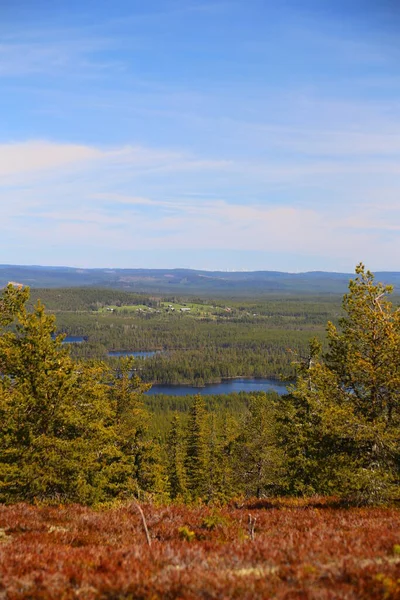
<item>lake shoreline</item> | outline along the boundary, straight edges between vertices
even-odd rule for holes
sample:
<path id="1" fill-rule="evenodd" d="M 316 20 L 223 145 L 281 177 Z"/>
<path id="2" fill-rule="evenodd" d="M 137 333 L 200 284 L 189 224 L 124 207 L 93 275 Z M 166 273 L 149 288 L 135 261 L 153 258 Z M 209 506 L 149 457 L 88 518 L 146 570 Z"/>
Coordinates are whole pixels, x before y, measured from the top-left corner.
<path id="1" fill-rule="evenodd" d="M 158 381 L 148 382 L 145 383 L 151 383 L 151 385 L 180 386 L 199 387 L 197 388 L 201 389 L 209 385 L 217 385 L 222 383 L 226 381 L 243 380 L 250 380 L 255 382 L 259 381 L 268 380 L 279 385 L 289 385 L 295 382 L 292 380 L 281 380 L 276 377 L 272 376 L 258 376 L 260 377 L 241 375 L 237 375 L 239 376 L 224 377 L 210 381 L 205 381 L 203 385 L 197 386 L 193 383 L 167 383 Z"/>
<path id="2" fill-rule="evenodd" d="M 152 395 L 168 395 L 173 396 L 196 395 L 217 395 L 231 393 L 248 392 L 274 392 L 280 395 L 284 395 L 288 393 L 287 384 L 283 383 L 271 378 L 263 378 L 243 377 L 235 376 L 237 377 L 224 378 L 220 381 L 215 383 L 206 383 L 201 386 L 195 386 L 192 384 L 163 384 L 151 383 L 152 387 L 145 394 Z"/>

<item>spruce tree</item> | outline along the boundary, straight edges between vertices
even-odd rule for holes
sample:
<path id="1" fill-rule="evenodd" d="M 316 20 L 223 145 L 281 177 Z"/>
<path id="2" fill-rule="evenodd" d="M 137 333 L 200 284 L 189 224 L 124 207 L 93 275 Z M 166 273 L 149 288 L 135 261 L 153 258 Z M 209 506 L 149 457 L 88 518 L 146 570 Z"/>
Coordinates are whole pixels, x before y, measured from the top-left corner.
<path id="1" fill-rule="evenodd" d="M 207 484 L 207 492 L 206 496 L 208 501 L 221 503 L 228 501 L 234 494 L 234 467 L 233 454 L 234 442 L 237 435 L 237 422 L 227 414 L 219 415 L 213 412 L 209 417 L 208 448 L 208 458 L 210 466 Z"/>
<path id="2" fill-rule="evenodd" d="M 166 449 L 167 455 L 167 468 L 171 498 L 174 500 L 186 500 L 188 496 L 187 485 L 187 479 L 185 469 L 185 455 L 184 440 L 181 429 L 179 415 L 175 412 L 167 438 L 167 445 Z"/>
<path id="3" fill-rule="evenodd" d="M 121 495 L 137 494 L 140 489 L 138 481 L 141 470 L 145 469 L 144 455 L 147 443 L 149 415 L 142 401 L 142 395 L 150 386 L 142 383 L 134 373 L 135 360 L 131 358 L 121 358 L 116 369 L 110 369 L 108 373 L 109 383 L 108 393 L 114 417 L 112 424 L 115 438 L 113 454 L 108 457 L 107 473 L 108 477 L 108 492 L 112 495 Z"/>
<path id="4" fill-rule="evenodd" d="M 260 497 L 264 495 L 271 495 L 282 488 L 282 471 L 283 455 L 277 444 L 277 434 L 275 413 L 276 407 L 272 399 L 263 392 L 253 397 L 250 402 L 248 411 L 243 420 L 240 434 L 236 443 L 236 462 L 237 484 L 246 495 Z"/>
<path id="5" fill-rule="evenodd" d="M 209 476 L 208 449 L 207 445 L 208 427 L 208 423 L 207 414 L 204 401 L 201 395 L 197 395 L 190 409 L 187 431 L 187 445 L 185 466 L 187 475 L 187 482 L 188 490 L 192 499 L 205 499 L 207 492 L 207 483 Z"/>

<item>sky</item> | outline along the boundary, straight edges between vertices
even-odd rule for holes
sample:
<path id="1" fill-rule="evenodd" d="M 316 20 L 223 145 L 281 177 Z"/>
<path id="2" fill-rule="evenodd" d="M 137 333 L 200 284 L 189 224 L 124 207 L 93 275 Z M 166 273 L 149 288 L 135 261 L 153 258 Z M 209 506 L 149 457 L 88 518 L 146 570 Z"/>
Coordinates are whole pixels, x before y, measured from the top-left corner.
<path id="1" fill-rule="evenodd" d="M 400 271 L 400 5 L 390 0 L 173 0 L 0 0 L 0 264 L 66 265 L 80 267 L 167 268 L 182 267 L 213 270 L 352 271 L 361 260 L 372 270 Z"/>

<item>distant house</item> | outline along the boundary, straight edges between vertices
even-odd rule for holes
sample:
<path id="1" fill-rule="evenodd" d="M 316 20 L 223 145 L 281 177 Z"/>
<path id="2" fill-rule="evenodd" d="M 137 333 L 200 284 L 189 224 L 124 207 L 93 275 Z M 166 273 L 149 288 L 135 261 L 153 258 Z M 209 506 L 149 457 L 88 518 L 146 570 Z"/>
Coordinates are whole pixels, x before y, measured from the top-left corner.
<path id="1" fill-rule="evenodd" d="M 179 311 L 184 312 L 189 312 L 191 310 L 190 307 L 183 307 L 179 309 L 181 310 Z"/>

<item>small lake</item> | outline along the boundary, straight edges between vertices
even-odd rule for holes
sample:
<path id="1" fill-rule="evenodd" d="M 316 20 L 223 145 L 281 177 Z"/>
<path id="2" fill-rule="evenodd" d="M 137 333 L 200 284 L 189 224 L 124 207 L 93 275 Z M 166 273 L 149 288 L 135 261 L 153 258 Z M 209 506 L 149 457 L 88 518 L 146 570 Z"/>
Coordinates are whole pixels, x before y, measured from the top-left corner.
<path id="1" fill-rule="evenodd" d="M 67 335 L 63 341 L 62 343 L 64 344 L 69 343 L 82 343 L 86 341 L 86 340 L 84 337 L 80 336 L 73 336 Z"/>
<path id="2" fill-rule="evenodd" d="M 130 357 L 128 356 L 134 357 L 145 358 L 153 356 L 159 352 L 155 351 L 139 351 L 135 352 L 129 351 L 109 351 L 108 354 L 109 357 Z"/>
<path id="3" fill-rule="evenodd" d="M 275 392 L 281 395 L 287 394 L 288 383 L 270 379 L 256 378 L 237 378 L 233 379 L 226 379 L 219 383 L 207 384 L 203 387 L 196 387 L 189 385 L 174 385 L 154 384 L 147 394 L 152 395 L 161 394 L 177 396 L 192 395 L 198 394 L 203 395 L 227 394 L 237 392 Z"/>
<path id="4" fill-rule="evenodd" d="M 190 385 L 179 384 L 175 385 L 158 384 L 154 384 L 150 390 L 146 393 L 150 395 L 162 394 L 174 396 L 197 395 L 210 395 L 225 394 L 243 392 L 275 392 L 281 395 L 287 394 L 288 383 L 271 379 L 259 378 L 234 378 L 222 380 L 220 383 L 207 384 L 203 387 L 197 387 Z M 127 357 L 148 358 L 160 352 L 161 351 L 108 351 L 108 357 Z M 68 335 L 62 343 L 82 343 L 86 341 L 86 338 L 82 336 L 72 336 Z"/>

